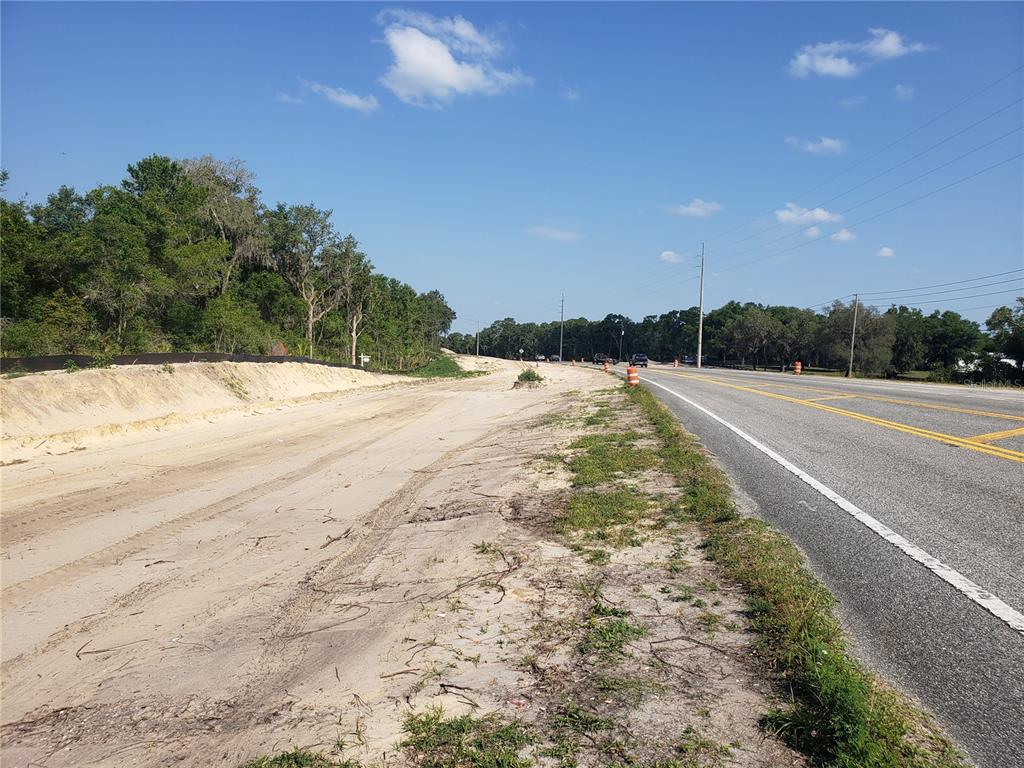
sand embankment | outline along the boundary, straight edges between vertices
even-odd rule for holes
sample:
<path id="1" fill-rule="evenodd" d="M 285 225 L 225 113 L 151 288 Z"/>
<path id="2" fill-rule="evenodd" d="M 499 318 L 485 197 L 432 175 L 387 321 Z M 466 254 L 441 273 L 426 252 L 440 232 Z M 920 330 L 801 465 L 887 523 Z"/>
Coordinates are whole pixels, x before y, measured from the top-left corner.
<path id="1" fill-rule="evenodd" d="M 0 417 L 5 461 L 45 440 L 49 446 L 62 442 L 77 442 L 86 438 L 150 428 L 157 428 L 238 411 L 249 411 L 270 405 L 292 403 L 359 388 L 376 387 L 410 381 L 405 378 L 350 369 L 298 363 L 191 363 L 168 366 L 136 366 L 38 374 L 0 381 Z"/>

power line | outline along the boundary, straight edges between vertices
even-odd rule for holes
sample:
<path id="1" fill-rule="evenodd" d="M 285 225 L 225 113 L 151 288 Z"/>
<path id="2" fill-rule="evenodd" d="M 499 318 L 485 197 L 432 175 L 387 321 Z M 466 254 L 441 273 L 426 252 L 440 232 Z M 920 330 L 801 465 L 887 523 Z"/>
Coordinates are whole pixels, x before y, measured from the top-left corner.
<path id="1" fill-rule="evenodd" d="M 794 196 L 799 197 L 805 195 L 822 187 L 839 177 L 882 154 L 889 149 L 928 127 L 965 104 L 982 95 L 1020 71 L 1024 69 L 1024 65 L 1019 65 L 1009 72 L 953 105 L 937 115 L 895 140 L 884 146 L 872 154 L 854 163 L 818 184 Z M 750 224 L 746 222 L 740 225 L 727 229 L 712 237 L 712 243 L 715 238 L 722 237 L 747 226 Z"/>
<path id="2" fill-rule="evenodd" d="M 1023 69 L 1024 65 L 1020 65 L 998 79 L 939 114 L 885 146 L 871 155 L 860 160 L 844 169 L 833 176 L 802 194 L 806 194 L 819 188 L 851 170 L 880 155 L 897 144 L 935 123 L 943 117 L 986 92 Z"/>
<path id="3" fill-rule="evenodd" d="M 966 299 L 999 295 L 1017 293 L 1019 289 L 1006 289 L 998 291 L 976 294 L 958 297 L 937 299 L 926 301 L 915 301 L 906 304 L 916 306 L 940 303 L 949 303 L 956 300 Z M 897 302 L 887 301 L 884 303 L 894 304 Z"/>
<path id="4" fill-rule="evenodd" d="M 961 288 L 957 288 L 920 294 L 873 297 L 872 300 L 885 301 L 901 301 L 924 297 L 953 293 L 958 291 L 971 290 L 984 287 L 989 287 L 1008 284 L 1024 280 L 1024 276 L 1005 280 L 966 286 Z M 960 297 L 950 296 L 949 299 L 954 300 Z M 1024 288 L 1024 284 L 1020 287 Z"/>
<path id="5" fill-rule="evenodd" d="M 864 206 L 949 166 L 1008 137 L 1014 133 L 1024 130 L 1024 126 L 1019 126 L 1007 132 L 954 158 L 889 189 L 839 212 L 840 216 Z M 789 238 L 806 232 L 807 227 L 802 227 L 778 238 L 732 254 L 727 254 L 724 258 L 726 259 L 744 255 Z M 1020 100 L 1024 102 L 1024 97 Z"/>
<path id="6" fill-rule="evenodd" d="M 828 199 L 813 205 L 812 209 L 822 207 L 831 203 L 860 188 L 917 159 L 979 125 L 1024 101 L 1024 97 L 1021 97 L 995 111 L 985 117 L 946 137 L 924 150 L 917 153 Z M 753 234 L 722 246 L 726 248 L 742 243 L 783 226 L 782 221 Z M 977 151 L 1021 129 L 1017 127 L 1006 134 L 972 151 Z M 783 237 L 788 237 L 797 233 L 790 233 Z M 761 247 L 771 243 L 764 243 L 757 247 Z M 967 155 L 965 154 L 956 159 L 961 159 Z"/>
<path id="7" fill-rule="evenodd" d="M 1024 156 L 1024 151 L 1006 158 L 994 164 L 916 197 L 873 215 L 850 224 L 845 225 L 847 229 L 851 229 L 896 211 L 977 177 Z M 825 239 L 835 233 L 829 233 L 747 262 L 727 267 L 719 272 L 727 272 L 742 268 L 807 246 Z"/>
<path id="8" fill-rule="evenodd" d="M 897 289 L 886 291 L 862 293 L 861 295 L 872 297 L 884 294 L 900 293 L 904 293 L 935 288 L 946 287 L 952 285 L 959 285 L 971 282 L 1024 272 L 1024 268 L 1021 268 L 963 280 L 904 289 Z"/>

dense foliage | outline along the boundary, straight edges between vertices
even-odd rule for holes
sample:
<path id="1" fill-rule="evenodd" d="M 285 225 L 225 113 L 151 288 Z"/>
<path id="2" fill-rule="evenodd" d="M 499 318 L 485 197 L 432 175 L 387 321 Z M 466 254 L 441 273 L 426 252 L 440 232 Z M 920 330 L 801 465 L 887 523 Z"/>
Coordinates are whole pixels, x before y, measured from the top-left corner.
<path id="1" fill-rule="evenodd" d="M 923 314 L 919 309 L 896 305 L 884 311 L 859 304 L 853 366 L 857 372 L 874 375 L 894 375 L 926 370 L 933 379 L 970 375 L 978 378 L 1019 380 L 1024 360 L 1024 297 L 1014 306 L 997 308 L 986 322 L 987 334 L 975 323 L 951 311 Z M 798 360 L 808 367 L 845 370 L 848 362 L 854 305 L 836 302 L 823 312 L 792 307 L 731 302 L 705 315 L 703 351 L 709 362 L 783 368 Z M 654 360 L 693 359 L 697 349 L 698 307 L 632 320 L 620 315 L 609 315 L 602 320 L 570 319 L 564 323 L 563 357 L 587 360 L 598 352 L 616 357 L 623 356 L 642 351 Z M 506 317 L 479 331 L 480 353 L 501 357 L 517 357 L 521 348 L 526 356 L 557 354 L 559 347 L 559 323 L 520 323 Z M 452 333 L 446 343 L 457 352 L 474 352 L 475 336 Z"/>
<path id="2" fill-rule="evenodd" d="M 418 293 L 407 284 L 375 272 L 353 235 L 341 236 L 332 223 L 332 212 L 309 205 L 264 205 L 251 172 L 239 161 L 224 162 L 208 157 L 178 162 L 154 154 L 131 166 L 121 186 L 100 186 L 84 194 L 63 186 L 41 205 L 0 200 L 2 235 L 2 351 L 5 356 L 191 351 L 265 353 L 284 345 L 290 353 L 352 362 L 365 353 L 374 367 L 394 369 L 416 368 L 434 355 L 456 315 L 439 292 Z"/>

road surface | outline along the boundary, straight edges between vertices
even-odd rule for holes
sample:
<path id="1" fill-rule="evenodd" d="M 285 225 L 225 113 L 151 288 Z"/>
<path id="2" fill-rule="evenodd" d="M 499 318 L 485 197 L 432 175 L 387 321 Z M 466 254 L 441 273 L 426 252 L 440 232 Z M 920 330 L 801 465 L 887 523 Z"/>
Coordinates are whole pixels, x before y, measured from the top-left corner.
<path id="1" fill-rule="evenodd" d="M 1024 510 L 1024 394 L 1014 391 L 708 369 L 653 367 L 640 372 L 643 383 L 676 413 L 685 428 L 697 435 L 733 479 L 743 511 L 762 517 L 791 537 L 805 552 L 812 567 L 838 597 L 840 614 L 861 658 L 900 688 L 925 704 L 980 767 L 1007 768 L 1024 766 Z"/>

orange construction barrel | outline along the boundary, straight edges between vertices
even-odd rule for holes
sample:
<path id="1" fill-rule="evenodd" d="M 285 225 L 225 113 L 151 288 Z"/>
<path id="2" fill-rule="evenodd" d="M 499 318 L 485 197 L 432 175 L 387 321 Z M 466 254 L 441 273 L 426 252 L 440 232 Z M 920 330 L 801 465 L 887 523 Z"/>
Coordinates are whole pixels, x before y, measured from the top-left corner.
<path id="1" fill-rule="evenodd" d="M 801 375 L 802 371 L 802 364 L 799 360 L 793 363 L 793 371 L 794 375 Z"/>
<path id="2" fill-rule="evenodd" d="M 627 366 L 627 377 L 628 385 L 631 387 L 639 385 L 639 380 L 638 369 L 634 366 Z"/>

